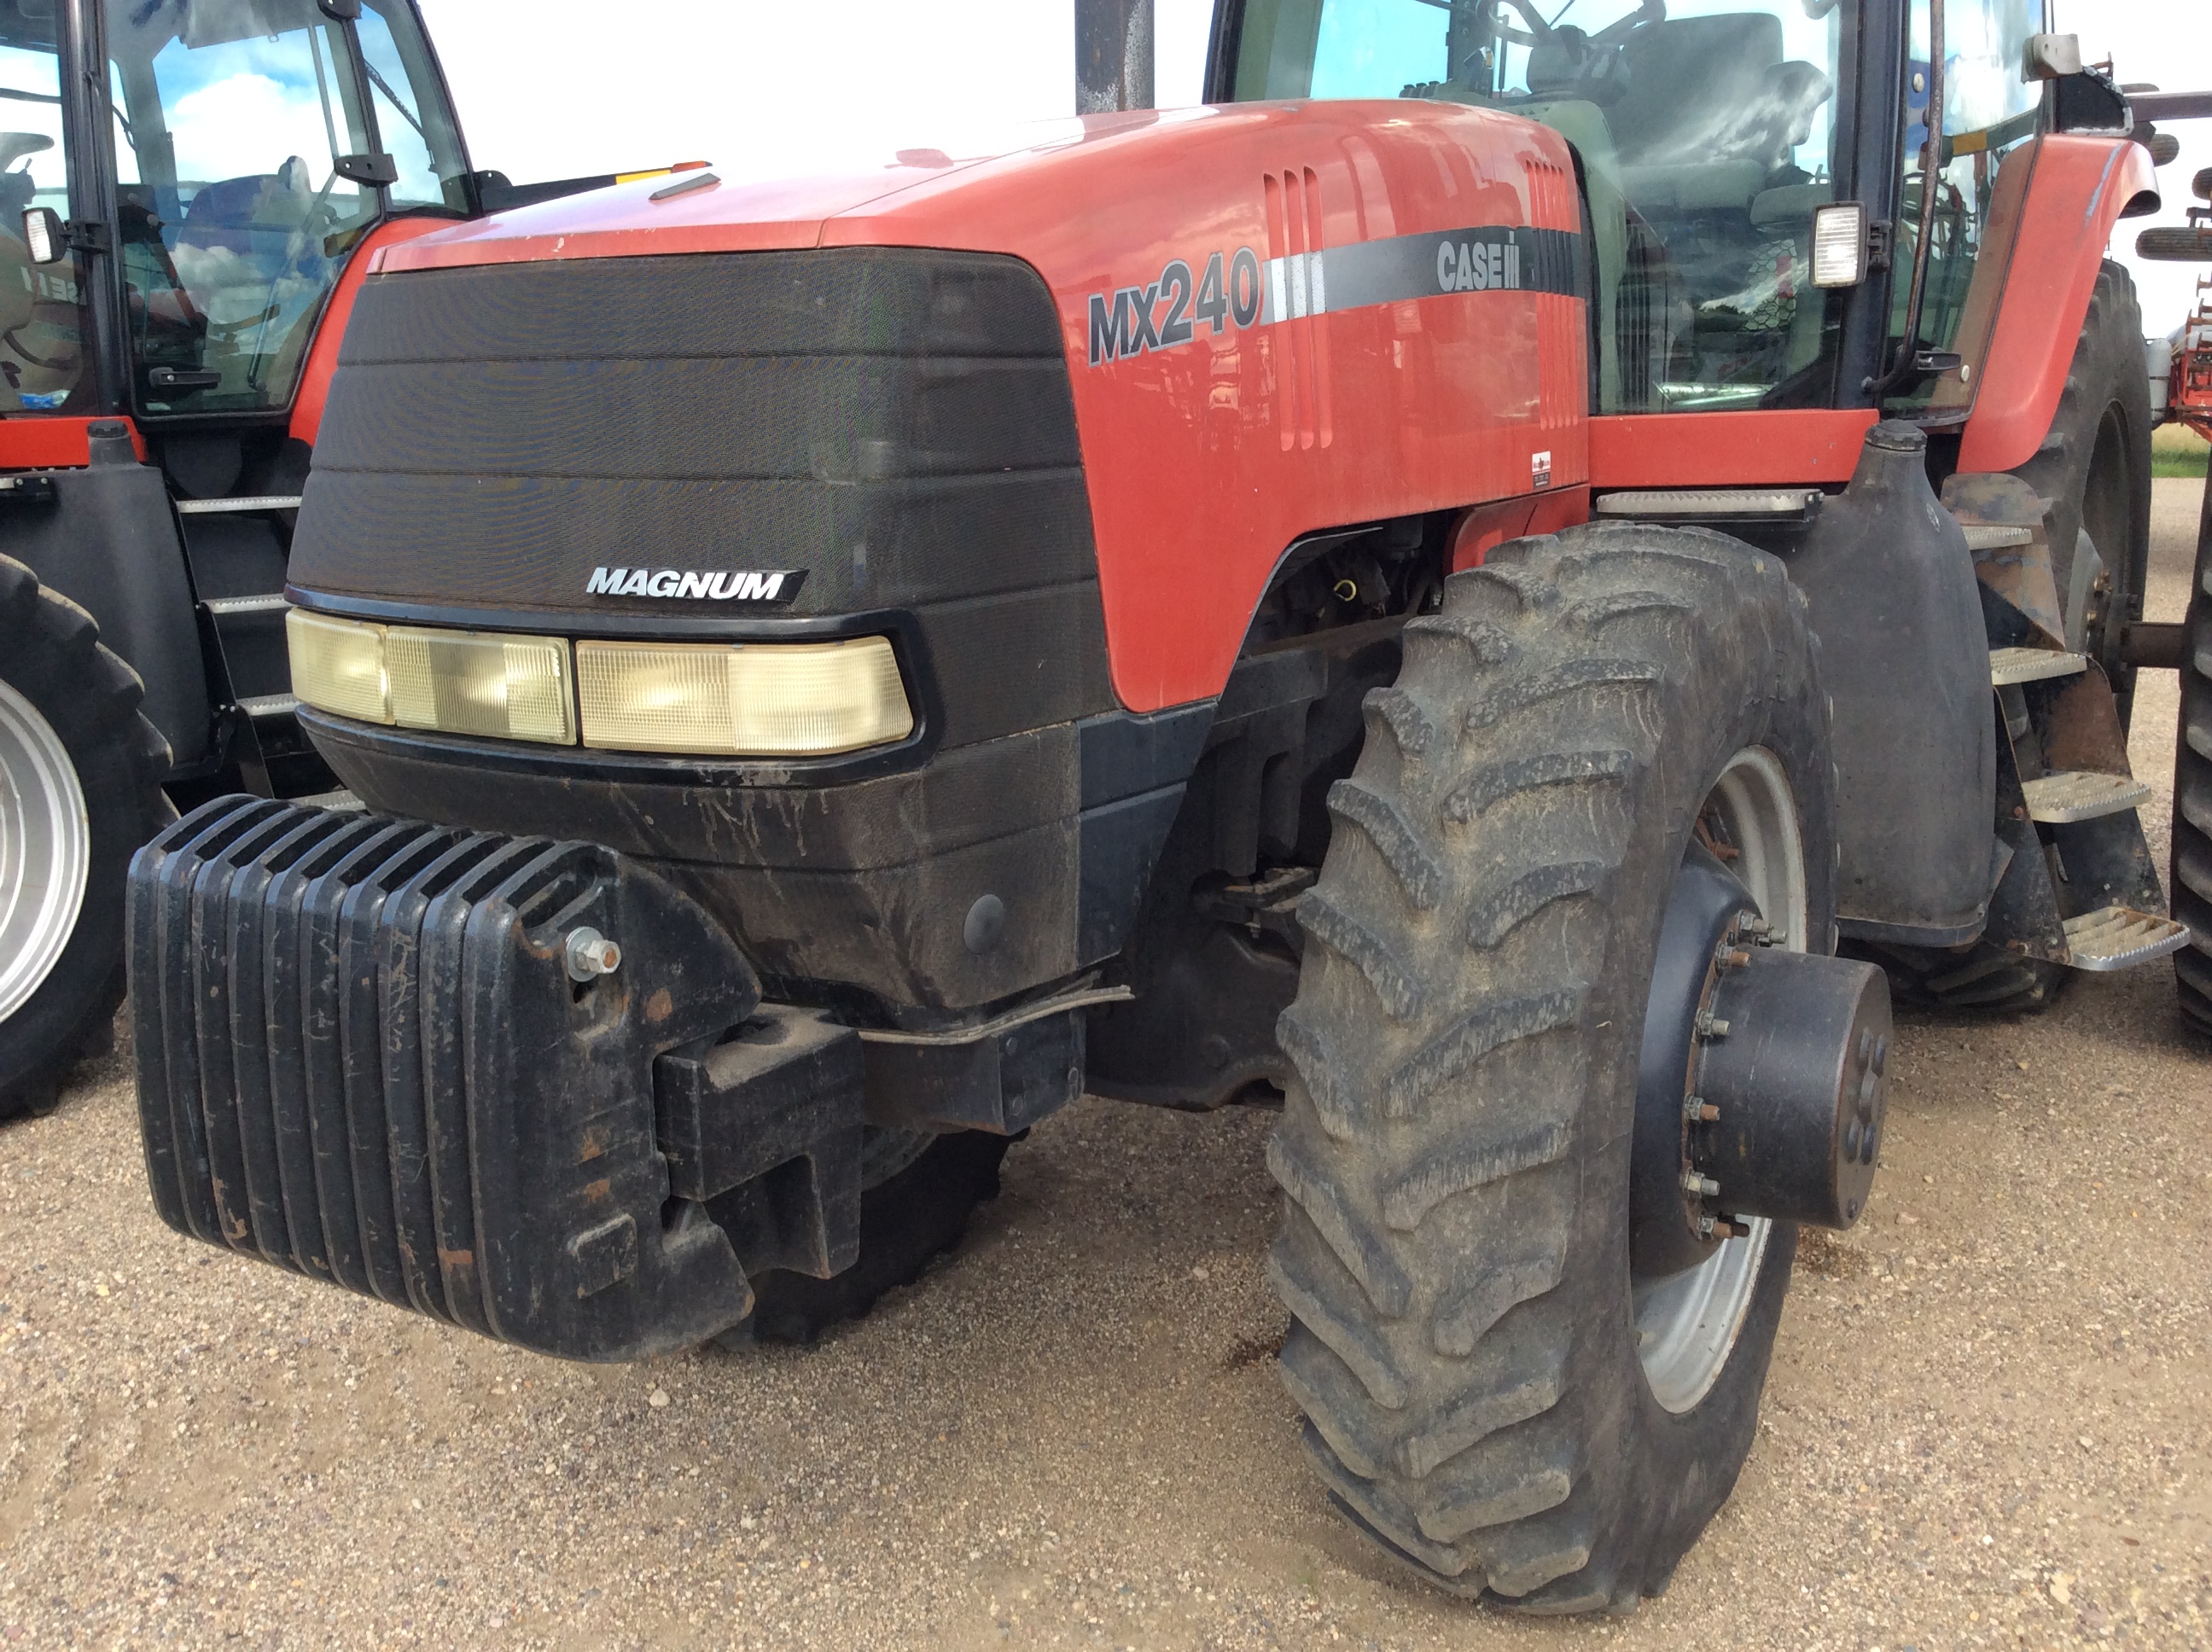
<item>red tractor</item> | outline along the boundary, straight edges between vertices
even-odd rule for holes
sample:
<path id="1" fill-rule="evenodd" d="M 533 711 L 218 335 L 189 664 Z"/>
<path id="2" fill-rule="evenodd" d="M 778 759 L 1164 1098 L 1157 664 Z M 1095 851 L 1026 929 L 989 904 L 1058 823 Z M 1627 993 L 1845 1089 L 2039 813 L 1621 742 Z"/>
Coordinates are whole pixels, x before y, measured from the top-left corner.
<path id="1" fill-rule="evenodd" d="M 1441 1587 L 1545 1613 L 1626 1607 L 1662 1588 L 1744 1462 L 1801 1226 L 1853 1223 L 1881 1157 L 1890 987 L 1951 1005 L 2037 1005 L 2069 975 L 2180 957 L 2185 1009 L 2212 1019 L 2211 940 L 2167 917 L 2124 744 L 2136 671 L 2179 657 L 2176 630 L 2142 625 L 2150 413 L 2133 291 L 2102 246 L 2157 194 L 2125 98 L 2021 0 L 1585 0 L 1571 24 L 1519 0 L 1224 0 L 1203 109 L 1109 113 L 803 180 L 699 173 L 516 210 L 379 246 L 366 260 L 290 545 L 286 623 L 301 726 L 361 809 L 226 797 L 194 810 L 134 861 L 129 928 L 141 1116 L 156 1202 L 181 1232 L 548 1355 L 616 1361 L 750 1334 L 799 1335 L 914 1272 L 991 1190 L 1007 1143 L 1085 1090 L 1176 1107 L 1280 1102 L 1269 1163 L 1286 1197 L 1268 1272 L 1291 1318 L 1280 1366 L 1330 1493 L 1379 1547 Z"/>
<path id="2" fill-rule="evenodd" d="M 336 784 L 295 722 L 283 635 L 287 554 L 345 321 L 375 251 L 489 209 L 614 183 L 613 175 L 514 188 L 498 173 L 471 173 L 442 79 L 412 0 L 0 0 L 0 1119 L 47 1103 L 78 1054 L 106 1042 L 121 993 L 124 880 L 130 855 L 182 807 L 243 788 L 277 797 L 323 793 Z"/>

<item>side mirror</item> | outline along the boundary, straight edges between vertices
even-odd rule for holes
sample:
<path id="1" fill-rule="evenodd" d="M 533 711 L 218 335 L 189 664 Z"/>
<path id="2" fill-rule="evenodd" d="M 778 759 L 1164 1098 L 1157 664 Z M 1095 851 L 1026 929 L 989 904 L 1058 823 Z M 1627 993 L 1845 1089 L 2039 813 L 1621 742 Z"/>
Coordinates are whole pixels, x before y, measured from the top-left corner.
<path id="1" fill-rule="evenodd" d="M 42 207 L 26 208 L 22 216 L 22 236 L 33 264 L 43 265 L 56 263 L 69 256 L 70 246 L 62 222 L 52 209 Z"/>
<path id="2" fill-rule="evenodd" d="M 1866 207 L 1860 202 L 1845 202 L 1822 205 L 1814 212 L 1812 237 L 1812 284 L 1818 288 L 1839 288 L 1856 286 L 1865 280 L 1871 266 L 1871 239 Z"/>
<path id="3" fill-rule="evenodd" d="M 2077 34 L 2068 33 L 2038 33 L 2029 36 L 2025 51 L 2021 73 L 2023 81 L 2053 80 L 2082 72 L 2083 66 Z"/>

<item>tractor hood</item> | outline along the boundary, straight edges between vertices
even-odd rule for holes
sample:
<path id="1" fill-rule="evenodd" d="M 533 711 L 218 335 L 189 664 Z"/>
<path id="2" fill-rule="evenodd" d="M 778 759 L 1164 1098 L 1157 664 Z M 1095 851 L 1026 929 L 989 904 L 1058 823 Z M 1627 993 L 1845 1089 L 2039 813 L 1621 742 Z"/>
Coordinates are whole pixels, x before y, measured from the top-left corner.
<path id="1" fill-rule="evenodd" d="M 1285 545 L 1332 527 L 1573 487 L 1587 479 L 1588 261 L 1571 154 L 1560 134 L 1504 112 L 1439 101 L 1273 102 L 1081 117 L 779 179 L 733 169 L 648 179 L 437 230 L 379 252 L 346 330 L 294 541 L 289 576 L 305 604 L 381 619 L 568 635 L 767 635 L 808 627 L 918 626 L 933 657 L 1006 665 L 986 701 L 1060 722 L 1092 709 L 1101 604 L 1119 702 L 1145 712 L 1218 695 Z"/>
<path id="2" fill-rule="evenodd" d="M 1151 111 L 1033 123 L 947 138 L 942 146 L 908 147 L 797 176 L 743 165 L 714 165 L 703 173 L 659 175 L 499 214 L 426 237 L 422 244 L 389 249 L 372 264 L 373 274 L 558 259 L 799 249 L 883 240 L 882 217 L 896 204 L 928 210 L 978 169 L 1029 171 L 1056 155 L 1143 129 L 1212 113 L 1200 109 L 1165 117 Z"/>

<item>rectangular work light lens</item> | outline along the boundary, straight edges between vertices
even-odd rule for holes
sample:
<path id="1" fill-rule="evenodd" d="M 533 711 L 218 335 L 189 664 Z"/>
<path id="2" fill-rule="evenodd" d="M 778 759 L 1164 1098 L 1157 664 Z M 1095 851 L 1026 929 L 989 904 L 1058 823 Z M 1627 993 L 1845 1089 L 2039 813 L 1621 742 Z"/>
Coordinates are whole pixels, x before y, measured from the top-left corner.
<path id="1" fill-rule="evenodd" d="M 389 726 L 393 720 L 383 653 L 383 627 L 326 617 L 295 608 L 286 614 L 287 641 L 294 694 L 304 703 L 334 714 Z"/>
<path id="2" fill-rule="evenodd" d="M 1812 284 L 1821 288 L 1848 288 L 1859 284 L 1866 276 L 1869 259 L 1869 241 L 1866 211 L 1862 203 L 1837 203 L 1820 207 L 1814 216 L 1812 244 Z"/>
<path id="3" fill-rule="evenodd" d="M 386 657 L 393 719 L 399 726 L 451 733 L 564 744 L 574 743 L 567 643 L 559 639 L 394 627 L 386 632 Z"/>
<path id="4" fill-rule="evenodd" d="M 576 646 L 583 744 L 603 749 L 730 756 L 825 756 L 899 741 L 912 733 L 915 722 L 889 639 L 872 637 L 818 644 L 698 645 L 580 641 Z"/>

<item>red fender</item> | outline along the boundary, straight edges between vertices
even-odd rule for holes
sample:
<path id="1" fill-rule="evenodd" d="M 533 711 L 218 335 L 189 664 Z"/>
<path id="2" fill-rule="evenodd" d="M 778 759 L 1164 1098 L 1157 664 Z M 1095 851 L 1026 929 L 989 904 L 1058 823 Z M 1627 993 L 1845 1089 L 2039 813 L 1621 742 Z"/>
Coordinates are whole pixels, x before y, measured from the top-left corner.
<path id="1" fill-rule="evenodd" d="M 2035 454 L 2054 417 L 2106 245 L 2119 218 L 2157 207 L 2157 181 L 2147 149 L 2127 137 L 2060 134 L 2043 137 L 2022 210 L 2019 234 L 1973 410 L 1964 428 L 1957 468 L 1965 473 L 2015 470 Z"/>

